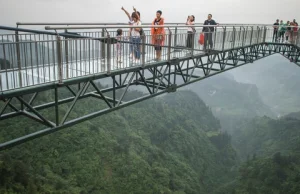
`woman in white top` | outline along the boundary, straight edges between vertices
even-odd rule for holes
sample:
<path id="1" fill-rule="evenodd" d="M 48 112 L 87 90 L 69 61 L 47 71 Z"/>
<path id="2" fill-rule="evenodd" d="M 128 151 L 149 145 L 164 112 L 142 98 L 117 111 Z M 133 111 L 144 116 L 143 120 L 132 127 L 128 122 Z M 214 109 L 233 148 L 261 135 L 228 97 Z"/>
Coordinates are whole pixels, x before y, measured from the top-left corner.
<path id="1" fill-rule="evenodd" d="M 193 49 L 194 36 L 195 32 L 195 28 L 193 27 L 188 27 L 187 43 L 186 46 L 188 48 Z M 189 15 L 186 23 L 186 25 L 194 25 L 195 19 L 194 15 L 191 15 L 190 17 Z"/>
<path id="2" fill-rule="evenodd" d="M 140 32 L 141 28 L 137 27 L 140 26 L 141 26 L 141 21 L 140 23 L 139 18 L 136 12 L 134 12 L 132 14 L 133 24 L 131 25 L 134 27 L 130 29 L 131 42 L 133 47 L 133 59 L 137 61 L 135 62 L 138 62 L 140 58 L 140 41 L 141 43 Z"/>

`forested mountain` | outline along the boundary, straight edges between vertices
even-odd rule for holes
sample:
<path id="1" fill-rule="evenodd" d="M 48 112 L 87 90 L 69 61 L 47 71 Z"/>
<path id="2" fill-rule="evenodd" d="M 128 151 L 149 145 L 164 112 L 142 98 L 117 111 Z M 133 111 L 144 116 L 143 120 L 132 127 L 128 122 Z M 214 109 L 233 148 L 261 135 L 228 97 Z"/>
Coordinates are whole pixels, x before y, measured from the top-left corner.
<path id="1" fill-rule="evenodd" d="M 283 116 L 290 113 L 299 111 L 300 103 L 299 99 L 300 93 L 300 67 L 296 65 L 280 55 L 274 55 L 265 59 L 259 60 L 252 64 L 249 64 L 243 67 L 235 69 L 229 72 L 234 75 L 235 79 L 239 82 L 255 84 L 259 90 L 259 93 L 262 98 L 264 103 L 270 107 L 271 107 L 273 111 L 277 113 L 278 116 Z"/>
<path id="2" fill-rule="evenodd" d="M 227 73 L 226 73 L 206 79 L 201 82 L 189 86 L 190 89 L 198 94 L 201 99 L 209 106 L 216 117 L 220 119 L 223 130 L 231 132 L 232 128 L 233 128 L 244 119 L 251 119 L 257 116 L 264 116 L 275 117 L 275 115 L 267 105 L 266 106 L 260 97 L 257 86 L 252 84 L 240 83 L 235 81 L 232 75 Z"/>
<path id="3" fill-rule="evenodd" d="M 32 141 L 8 151 L 1 152 L 0 168 L 1 180 L 1 193 L 119 193 L 187 193 L 204 194 L 211 193 L 222 184 L 232 179 L 233 173 L 232 167 L 236 166 L 236 155 L 231 146 L 231 140 L 229 135 L 220 132 L 220 124 L 209 109 L 193 92 L 183 91 L 146 101 L 81 124 L 54 134 Z M 29 132 L 39 127 L 28 120 L 16 118 L 5 122 L 0 122 L 2 140 L 11 135 L 22 134 L 24 130 Z M 100 106 L 99 101 L 90 99 L 76 106 L 76 114 L 88 113 L 90 108 Z M 49 110 L 43 114 L 51 114 Z"/>
<path id="4" fill-rule="evenodd" d="M 0 193 L 115 193 L 120 194 L 124 193 L 227 194 L 297 194 L 300 189 L 300 114 L 297 100 L 298 90 L 297 77 L 293 70 L 280 67 L 276 70 L 262 67 L 263 77 L 253 74 L 246 74 L 259 77 L 256 85 L 250 82 L 244 83 L 236 82 L 241 79 L 234 77 L 227 73 L 209 78 L 171 94 L 163 95 L 85 122 L 68 129 L 37 139 L 7 151 L 0 152 Z M 0 123 L 0 142 L 41 129 L 41 126 L 25 118 L 14 118 Z M 70 117 L 87 114 L 105 105 L 101 101 L 94 99 L 86 99 L 76 104 Z M 39 94 L 37 101 L 52 101 L 54 96 L 47 93 Z M 130 91 L 123 100 L 129 100 L 134 96 L 142 96 L 142 91 Z M 280 113 L 287 112 L 286 116 L 276 118 L 278 109 L 271 103 L 280 103 Z M 54 119 L 52 114 L 54 110 L 50 108 L 41 113 Z M 294 80 L 292 87 L 278 86 L 283 83 L 290 83 Z M 68 104 L 63 104 L 60 110 L 61 114 L 66 111 Z M 292 77 L 281 77 L 277 71 L 292 75 Z M 261 83 L 264 78 L 269 82 L 269 87 Z M 61 90 L 60 96 L 68 94 Z M 268 72 L 274 73 L 277 77 L 271 76 Z M 264 92 L 269 94 L 264 96 Z"/>
<path id="5" fill-rule="evenodd" d="M 247 122 L 240 128 L 235 131 L 232 141 L 234 146 L 238 152 L 238 154 L 244 161 L 239 168 L 238 175 L 231 183 L 226 184 L 217 191 L 218 194 L 224 193 L 267 194 L 298 194 L 300 190 L 300 119 L 289 117 L 283 118 L 279 120 L 275 120 L 265 117 L 261 118 L 254 118 L 251 122 Z M 299 115 L 299 113 L 292 115 Z"/>
<path id="6" fill-rule="evenodd" d="M 299 155 L 283 155 L 279 152 L 270 157 L 262 158 L 255 158 L 250 159 L 242 165 L 239 169 L 239 174 L 236 179 L 215 191 L 215 194 L 300 194 L 300 159 Z"/>
<path id="7" fill-rule="evenodd" d="M 256 118 L 249 122 L 247 122 L 235 129 L 233 137 L 233 144 L 238 150 L 240 156 L 244 159 L 253 155 L 262 156 L 266 156 L 271 157 L 274 153 L 279 152 L 285 154 L 289 154 L 299 152 L 300 148 L 300 119 L 290 118 L 291 117 L 283 118 L 278 120 L 274 120 L 267 117 L 262 117 L 260 118 Z"/>

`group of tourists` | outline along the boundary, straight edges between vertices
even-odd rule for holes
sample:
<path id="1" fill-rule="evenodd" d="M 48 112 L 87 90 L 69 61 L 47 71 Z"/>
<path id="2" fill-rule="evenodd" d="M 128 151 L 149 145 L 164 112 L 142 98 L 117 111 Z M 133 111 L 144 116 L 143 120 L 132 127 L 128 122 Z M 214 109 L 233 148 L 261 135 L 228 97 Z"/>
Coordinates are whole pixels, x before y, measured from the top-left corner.
<path id="1" fill-rule="evenodd" d="M 203 49 L 205 51 L 213 48 L 213 32 L 215 31 L 215 27 L 211 27 L 211 26 L 209 27 L 203 27 L 202 30 L 204 37 L 203 37 L 205 41 L 203 43 L 204 46 Z M 188 32 L 187 38 L 187 42 L 186 47 L 192 49 L 194 48 L 194 44 L 193 46 L 194 40 L 194 36 L 196 31 L 195 28 L 191 27 L 188 27 L 187 34 Z M 212 18 L 212 14 L 208 14 L 208 19 L 204 21 L 204 24 L 202 25 L 218 25 Z M 189 16 L 188 16 L 186 24 L 187 25 L 191 26 L 195 24 L 195 16 L 193 15 Z"/>
<path id="2" fill-rule="evenodd" d="M 122 7 L 121 9 L 124 11 L 127 16 L 129 20 L 129 25 L 133 27 L 129 29 L 130 41 L 130 59 L 133 59 L 133 63 L 138 63 L 140 62 L 141 48 L 141 36 L 144 33 L 142 28 L 140 27 L 142 24 L 140 17 L 140 12 L 138 12 L 133 6 L 133 11 L 131 15 L 130 16 L 129 12 Z M 161 60 L 162 46 L 164 42 L 165 38 L 165 32 L 164 28 L 154 28 L 156 27 L 152 28 L 151 27 L 152 43 L 156 52 L 156 59 L 157 61 Z M 164 25 L 164 20 L 161 16 L 163 12 L 159 10 L 156 12 L 156 16 L 152 23 L 153 26 L 158 25 Z M 120 43 L 118 43 L 117 46 L 117 60 L 119 64 L 123 61 L 121 59 L 122 47 Z M 117 32 L 117 38 L 118 40 L 122 40 L 122 29 L 118 29 Z"/>
<path id="3" fill-rule="evenodd" d="M 282 19 L 279 23 L 279 19 L 277 19 L 275 23 L 273 25 L 274 30 L 273 33 L 273 41 L 277 42 L 288 43 L 295 43 L 296 39 L 297 39 L 298 29 L 298 24 L 294 18 L 292 22 L 288 21 L 285 24 Z"/>
<path id="4" fill-rule="evenodd" d="M 130 59 L 132 59 L 134 63 L 139 63 L 140 58 L 141 54 L 141 37 L 144 33 L 142 28 L 138 26 L 142 25 L 140 12 L 133 7 L 133 11 L 131 15 L 127 10 L 122 7 L 121 9 L 125 12 L 129 20 L 129 25 L 133 27 L 129 29 L 129 38 L 130 44 L 129 48 L 130 52 Z M 156 13 L 156 16 L 152 22 L 153 27 L 151 29 L 151 43 L 154 47 L 156 56 L 155 58 L 156 62 L 161 60 L 162 52 L 162 48 L 164 44 L 165 38 L 165 29 L 161 27 L 154 27 L 157 26 L 164 25 L 164 19 L 162 16 L 162 11 L 158 10 Z M 213 48 L 213 41 L 212 34 L 214 31 L 214 27 L 204 27 L 202 30 L 205 35 L 204 39 L 207 41 L 204 41 L 204 50 Z M 193 47 L 195 31 L 195 28 L 191 27 L 188 27 L 188 31 L 187 42 L 186 47 L 192 49 Z M 117 43 L 117 59 L 118 63 L 122 63 L 122 47 L 121 43 Z M 204 25 L 218 25 L 212 18 L 212 14 L 209 14 L 207 20 L 205 20 Z M 195 24 L 195 16 L 191 15 L 192 16 L 188 16 L 186 24 L 187 25 L 191 26 Z M 123 33 L 122 29 L 117 29 L 117 40 L 123 40 Z"/>
<path id="5" fill-rule="evenodd" d="M 144 33 L 142 28 L 140 26 L 142 25 L 140 12 L 133 7 L 133 11 L 131 15 L 127 10 L 122 7 L 121 9 L 125 12 L 129 20 L 129 25 L 132 26 L 129 30 L 130 54 L 130 59 L 132 59 L 134 63 L 139 63 L 140 58 L 142 49 L 141 42 L 141 37 Z M 274 30 L 273 35 L 273 41 L 280 42 L 291 43 L 295 43 L 297 38 L 298 30 L 298 24 L 295 19 L 292 22 L 288 21 L 285 23 L 281 20 L 277 19 L 273 26 Z M 164 44 L 165 38 L 165 29 L 162 27 L 154 27 L 164 25 L 164 19 L 162 16 L 162 11 L 158 10 L 156 13 L 156 16 L 152 22 L 153 27 L 151 29 L 151 43 L 154 47 L 155 53 L 156 55 L 155 60 L 160 62 L 162 55 L 162 48 Z M 212 18 L 212 14 L 208 14 L 207 20 L 205 20 L 204 25 L 209 25 L 202 28 L 202 33 L 200 37 L 203 36 L 203 43 L 198 42 L 203 45 L 203 51 L 213 49 L 213 33 L 215 29 L 214 25 L 219 25 Z M 195 25 L 195 15 L 191 15 L 187 17 L 186 25 L 188 25 L 187 32 L 186 48 L 191 51 L 194 47 L 195 32 L 196 32 L 195 28 L 191 26 Z M 117 45 L 117 59 L 118 63 L 122 63 L 122 47 L 121 43 L 123 39 L 123 33 L 122 29 L 117 29 L 117 39 L 120 41 Z"/>

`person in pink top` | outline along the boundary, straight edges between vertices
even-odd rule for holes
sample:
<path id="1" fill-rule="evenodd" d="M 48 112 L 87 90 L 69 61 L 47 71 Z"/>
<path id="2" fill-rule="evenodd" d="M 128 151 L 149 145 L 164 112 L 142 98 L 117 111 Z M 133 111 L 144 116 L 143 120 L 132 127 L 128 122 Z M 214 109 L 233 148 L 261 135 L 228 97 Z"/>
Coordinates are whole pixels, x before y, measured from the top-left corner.
<path id="1" fill-rule="evenodd" d="M 294 18 L 293 23 L 293 27 L 294 25 L 293 32 L 293 43 L 295 43 L 297 39 L 298 31 L 298 24 Z"/>
<path id="2" fill-rule="evenodd" d="M 193 45 L 195 32 L 195 28 L 193 27 L 188 27 L 188 30 L 186 47 L 190 49 L 193 49 Z M 186 23 L 186 25 L 189 25 L 190 26 L 195 24 L 195 19 L 194 15 L 191 15 L 190 17 L 189 15 Z"/>
<path id="3" fill-rule="evenodd" d="M 290 30 L 290 43 L 294 44 L 295 40 L 295 36 L 297 32 L 297 30 L 295 33 L 295 29 L 298 29 L 294 27 L 295 25 L 295 23 L 291 22 L 290 23 L 290 27 L 291 25 Z"/>

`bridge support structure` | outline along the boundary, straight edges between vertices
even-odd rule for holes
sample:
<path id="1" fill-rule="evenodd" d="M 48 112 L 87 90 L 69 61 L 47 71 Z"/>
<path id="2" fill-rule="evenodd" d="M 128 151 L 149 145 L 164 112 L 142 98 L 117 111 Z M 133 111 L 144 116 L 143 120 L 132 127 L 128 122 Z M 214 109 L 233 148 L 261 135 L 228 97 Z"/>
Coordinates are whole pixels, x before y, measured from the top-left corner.
<path id="1" fill-rule="evenodd" d="M 215 49 L 205 53 L 202 49 L 203 46 L 192 43 L 192 49 L 177 44 L 187 40 L 186 25 L 182 26 L 185 31 L 179 30 L 180 25 L 175 25 L 175 32 L 172 26 L 167 27 L 166 44 L 161 51 L 166 54 L 163 61 L 152 61 L 155 55 L 150 35 L 141 35 L 142 49 L 141 64 L 133 66 L 127 62 L 122 68 L 114 63 L 115 53 L 113 44 L 118 42 L 108 30 L 109 26 L 101 27 L 102 31 L 98 33 L 85 33 L 81 34 L 73 33 L 60 33 L 5 27 L 0 27 L 0 29 L 15 31 L 11 38 L 14 42 L 9 41 L 0 43 L 0 48 L 3 48 L 4 62 L 4 71 L 1 63 L 0 76 L 0 121 L 19 116 L 27 117 L 35 122 L 42 124 L 43 129 L 0 142 L 0 150 L 4 150 L 31 140 L 77 124 L 82 122 L 162 94 L 174 92 L 180 88 L 218 74 L 275 54 L 280 54 L 300 67 L 300 32 L 292 44 L 268 42 L 273 32 L 273 27 L 268 30 L 266 26 L 218 26 L 219 31 L 209 32 L 213 38 Z M 87 99 L 93 99 L 98 105 L 91 112 L 81 116 L 76 115 L 76 104 Z M 129 96 L 131 90 L 143 91 L 134 96 Z M 18 62 L 11 65 L 6 62 L 7 58 Z M 118 41 L 122 44 L 132 45 L 132 42 Z M 123 59 L 129 57 L 129 53 L 122 55 Z M 41 99 L 46 93 L 48 100 Z M 19 34 L 19 31 L 34 34 Z M 48 38 L 40 40 L 41 35 Z M 46 110 L 53 114 L 45 114 Z M 200 24 L 197 28 L 203 28 Z M 183 53 L 183 49 L 189 53 Z M 197 36 L 201 34 L 193 34 Z"/>
<path id="2" fill-rule="evenodd" d="M 300 48 L 294 45 L 273 43 L 262 43 L 221 51 L 217 51 L 180 58 L 173 58 L 168 61 L 157 62 L 152 64 L 141 67 L 134 67 L 102 74 L 86 76 L 74 79 L 66 80 L 62 83 L 50 83 L 11 91 L 1 94 L 2 107 L 0 109 L 0 121 L 18 116 L 25 116 L 35 121 L 44 125 L 45 129 L 16 138 L 0 144 L 0 151 L 28 141 L 74 125 L 87 120 L 142 101 L 169 92 L 174 92 L 179 88 L 212 76 L 275 54 L 281 54 L 287 58 L 292 62 L 300 66 Z M 103 108 L 82 116 L 75 118 L 70 117 L 71 113 L 78 102 L 87 98 L 91 98 L 98 99 L 103 104 Z M 53 101 L 49 102 L 38 102 L 37 98 L 40 92 L 50 91 L 54 96 Z M 135 97 L 130 99 L 126 99 L 126 95 L 129 90 L 138 86 L 140 90 L 144 90 L 144 95 Z M 53 117 L 47 118 L 43 115 L 42 111 L 50 108 L 54 108 Z M 67 110 L 62 114 L 60 106 L 69 103 Z M 59 95 L 61 90 L 68 91 L 70 95 L 66 96 Z"/>

